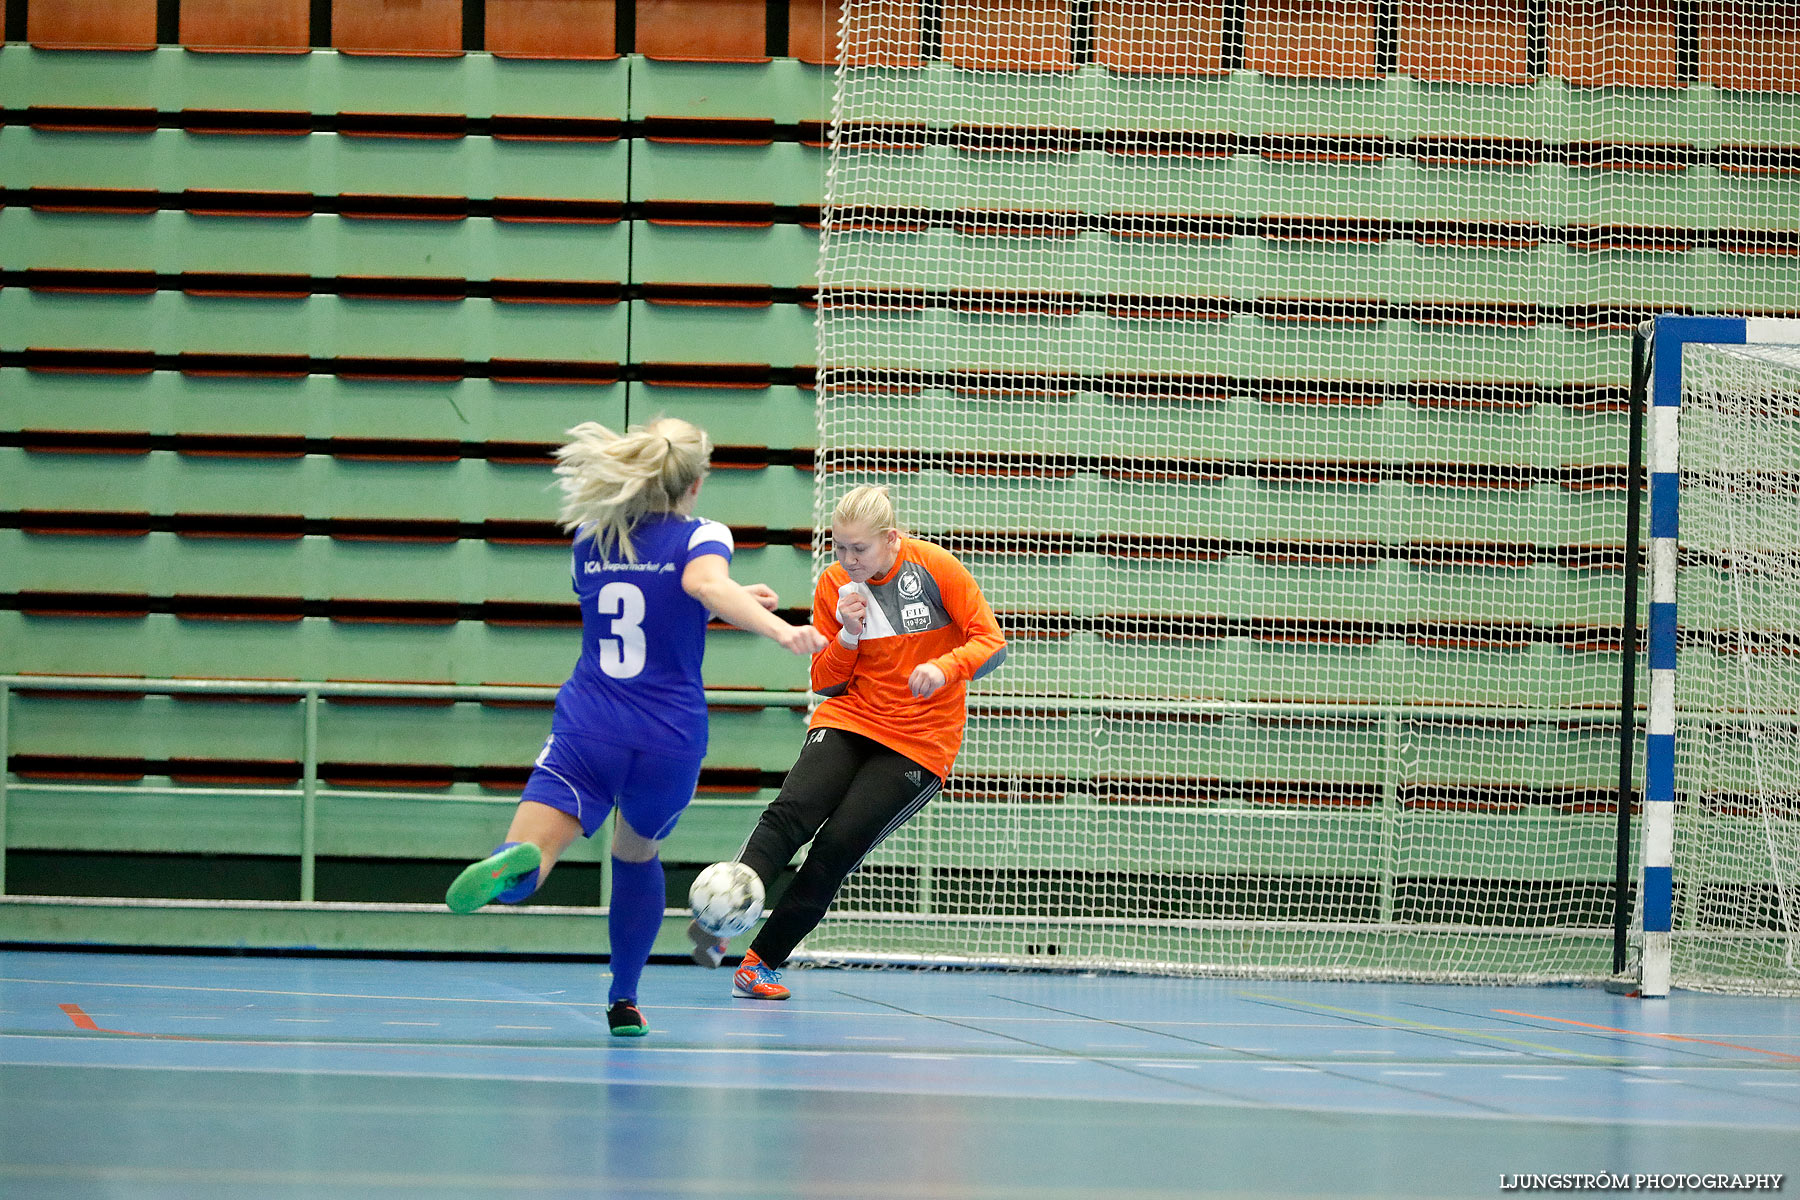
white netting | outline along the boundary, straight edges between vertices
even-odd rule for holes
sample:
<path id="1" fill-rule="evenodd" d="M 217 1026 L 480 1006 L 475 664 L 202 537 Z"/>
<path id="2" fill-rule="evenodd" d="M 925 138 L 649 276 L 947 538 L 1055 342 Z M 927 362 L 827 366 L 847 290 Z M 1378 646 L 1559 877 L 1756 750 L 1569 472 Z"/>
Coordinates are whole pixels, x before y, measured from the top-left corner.
<path id="1" fill-rule="evenodd" d="M 1707 41 L 1698 61 L 1633 40 L 1667 11 L 1587 4 L 1531 24 L 1531 6 L 1015 0 L 925 5 L 848 0 L 821 261 L 819 515 L 852 483 L 889 482 L 907 523 L 959 553 L 983 584 L 1012 640 L 1012 658 L 976 690 L 967 744 L 946 793 L 872 858 L 804 949 L 817 954 L 954 958 L 1182 971 L 1483 979 L 1599 978 L 1610 974 L 1630 326 L 1652 304 L 1773 308 L 1793 303 L 1793 259 L 1757 253 L 1793 243 L 1792 182 L 1755 148 L 1793 131 L 1793 95 L 1661 82 L 1658 71 L 1754 68 L 1762 43 Z"/>
<path id="2" fill-rule="evenodd" d="M 1682 987 L 1800 994 L 1800 348 L 1690 345 L 1683 348 L 1680 468 L 1681 559 L 1677 579 L 1681 642 L 1676 673 L 1677 747 L 1672 983 Z"/>

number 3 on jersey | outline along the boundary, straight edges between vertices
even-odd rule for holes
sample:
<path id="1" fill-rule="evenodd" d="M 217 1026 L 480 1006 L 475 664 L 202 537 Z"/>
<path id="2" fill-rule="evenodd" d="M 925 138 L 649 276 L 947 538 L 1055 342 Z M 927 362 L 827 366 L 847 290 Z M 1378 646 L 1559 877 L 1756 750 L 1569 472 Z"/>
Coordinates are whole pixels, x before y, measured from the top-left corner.
<path id="1" fill-rule="evenodd" d="M 640 588 L 631 583 L 612 582 L 604 585 L 596 595 L 596 606 L 600 617 L 613 617 L 609 635 L 599 641 L 599 663 L 605 675 L 618 679 L 631 679 L 643 671 L 646 660 L 646 643 L 642 624 L 646 609 L 644 596 Z"/>

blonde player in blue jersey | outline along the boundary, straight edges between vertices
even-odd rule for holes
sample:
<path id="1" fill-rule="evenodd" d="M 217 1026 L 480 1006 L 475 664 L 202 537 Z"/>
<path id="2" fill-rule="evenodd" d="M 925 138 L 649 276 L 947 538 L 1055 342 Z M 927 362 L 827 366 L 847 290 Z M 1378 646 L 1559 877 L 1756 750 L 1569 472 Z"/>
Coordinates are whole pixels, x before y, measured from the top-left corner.
<path id="1" fill-rule="evenodd" d="M 516 903 L 530 897 L 577 835 L 589 838 L 616 807 L 611 864 L 609 1029 L 616 1036 L 640 1036 L 649 1030 L 636 1003 L 638 984 L 665 910 L 665 883 L 658 851 L 692 797 L 707 743 L 707 715 L 701 670 L 708 613 L 772 640 L 797 655 L 816 654 L 826 641 L 812 625 L 794 626 L 772 615 L 778 597 L 764 585 L 740 586 L 727 574 L 734 543 L 726 526 L 691 515 L 709 464 L 711 445 L 705 432 L 682 420 L 663 418 L 618 434 L 590 421 L 570 430 L 571 441 L 556 452 L 562 492 L 561 525 L 573 532 L 572 575 L 582 614 L 582 644 L 573 673 L 558 691 L 550 733 L 531 773 L 505 840 L 491 855 L 463 870 L 447 891 L 446 904 L 457 913 L 471 912 L 491 902 Z"/>

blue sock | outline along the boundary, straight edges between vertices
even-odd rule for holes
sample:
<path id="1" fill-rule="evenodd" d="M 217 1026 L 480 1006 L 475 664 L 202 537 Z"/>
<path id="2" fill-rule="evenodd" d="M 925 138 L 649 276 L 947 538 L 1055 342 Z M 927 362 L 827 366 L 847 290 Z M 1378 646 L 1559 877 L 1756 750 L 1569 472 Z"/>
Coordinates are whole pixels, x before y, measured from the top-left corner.
<path id="1" fill-rule="evenodd" d="M 540 872 L 537 867 L 527 874 L 521 877 L 494 898 L 495 902 L 511 904 L 518 903 L 530 897 L 538 887 Z M 520 843 L 514 842 L 503 842 L 491 853 L 496 854 Z"/>
<path id="2" fill-rule="evenodd" d="M 614 856 L 612 860 L 613 882 L 609 914 L 610 960 L 611 978 L 609 1004 L 623 999 L 636 1000 L 640 976 L 660 928 L 666 901 L 664 869 L 659 857 L 645 862 L 623 862 Z"/>

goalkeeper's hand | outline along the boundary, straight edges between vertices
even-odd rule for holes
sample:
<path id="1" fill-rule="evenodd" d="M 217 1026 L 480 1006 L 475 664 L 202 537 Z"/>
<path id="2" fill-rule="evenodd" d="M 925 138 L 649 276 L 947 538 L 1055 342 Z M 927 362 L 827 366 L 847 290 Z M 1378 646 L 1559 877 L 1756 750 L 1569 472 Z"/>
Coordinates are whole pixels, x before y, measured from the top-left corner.
<path id="1" fill-rule="evenodd" d="M 915 697 L 922 699 L 930 696 L 945 686 L 947 681 L 944 671 L 933 663 L 924 663 L 915 668 L 909 678 L 909 689 Z"/>
<path id="2" fill-rule="evenodd" d="M 840 637 L 852 645 L 862 636 L 867 610 L 867 602 L 864 595 L 854 583 L 846 583 L 839 588 L 836 616 L 843 628 Z"/>

